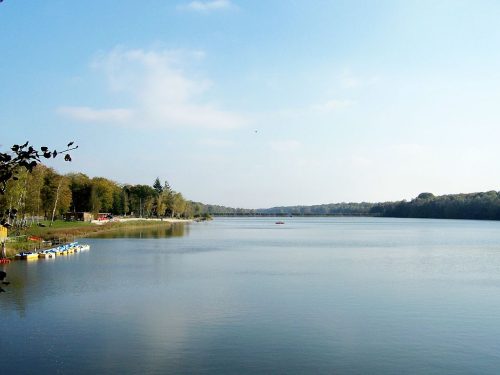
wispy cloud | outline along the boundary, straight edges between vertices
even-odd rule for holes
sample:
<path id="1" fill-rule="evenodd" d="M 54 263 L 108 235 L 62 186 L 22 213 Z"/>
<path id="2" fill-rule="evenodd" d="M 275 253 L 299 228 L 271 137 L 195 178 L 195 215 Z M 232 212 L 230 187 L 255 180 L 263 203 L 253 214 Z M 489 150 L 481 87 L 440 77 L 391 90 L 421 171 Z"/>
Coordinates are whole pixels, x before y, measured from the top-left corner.
<path id="1" fill-rule="evenodd" d="M 133 114 L 132 110 L 120 108 L 110 109 L 105 109 L 101 110 L 88 107 L 73 107 L 67 106 L 65 107 L 58 107 L 57 112 L 61 115 L 81 121 L 86 122 L 100 122 L 123 123 L 131 120 Z"/>
<path id="2" fill-rule="evenodd" d="M 298 141 L 293 139 L 288 139 L 286 140 L 278 140 L 270 142 L 271 149 L 278 152 L 288 152 L 295 151 L 301 148 L 302 144 Z"/>
<path id="3" fill-rule="evenodd" d="M 364 86 L 368 86 L 376 84 L 380 81 L 380 76 L 362 77 L 353 74 L 350 69 L 345 69 L 342 73 L 339 78 L 340 87 L 346 89 L 353 89 L 358 88 Z"/>
<path id="4" fill-rule="evenodd" d="M 234 142 L 230 140 L 225 139 L 221 139 L 205 138 L 206 139 L 202 139 L 198 140 L 198 144 L 202 146 L 206 146 L 212 148 L 223 148 L 230 147 L 234 145 Z"/>
<path id="5" fill-rule="evenodd" d="M 178 9 L 200 12 L 205 12 L 218 10 L 227 9 L 233 6 L 230 0 L 212 0 L 208 1 L 192 1 L 188 3 L 183 5 L 179 5 Z"/>
<path id="6" fill-rule="evenodd" d="M 429 153 L 429 151 L 426 146 L 422 145 L 423 144 L 411 143 L 399 143 L 401 144 L 397 144 L 392 147 L 394 152 L 397 153 L 402 156 L 406 156 L 415 157 L 424 155 Z"/>
<path id="7" fill-rule="evenodd" d="M 220 108 L 214 104 L 206 101 L 201 97 L 211 88 L 211 82 L 205 79 L 189 77 L 182 68 L 185 59 L 200 59 L 204 55 L 198 52 L 186 53 L 177 51 L 155 50 L 144 50 L 140 49 L 128 50 L 117 48 L 108 53 L 102 55 L 93 62 L 92 67 L 98 71 L 103 73 L 112 96 L 121 99 L 125 98 L 131 105 L 125 108 L 108 108 L 98 109 L 85 106 L 61 107 L 56 111 L 60 114 L 78 121 L 95 122 L 103 122 L 141 126 L 172 127 L 186 126 L 225 129 L 234 128 L 243 125 L 246 121 L 243 116 Z"/>
<path id="8" fill-rule="evenodd" d="M 341 87 L 346 88 L 353 88 L 358 87 L 361 83 L 361 82 L 360 78 L 353 75 L 348 71 L 346 71 L 341 74 L 340 79 L 340 83 Z"/>
<path id="9" fill-rule="evenodd" d="M 323 112 L 330 112 L 346 108 L 354 104 L 355 103 L 351 100 L 346 100 L 332 99 L 323 103 L 312 106 L 312 109 L 316 111 Z"/>

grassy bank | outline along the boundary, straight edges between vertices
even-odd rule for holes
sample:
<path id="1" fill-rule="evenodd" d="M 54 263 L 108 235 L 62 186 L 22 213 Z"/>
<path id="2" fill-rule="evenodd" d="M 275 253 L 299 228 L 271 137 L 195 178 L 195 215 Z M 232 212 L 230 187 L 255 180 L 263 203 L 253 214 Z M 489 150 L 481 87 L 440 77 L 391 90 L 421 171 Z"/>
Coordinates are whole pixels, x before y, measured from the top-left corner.
<path id="1" fill-rule="evenodd" d="M 50 222 L 42 222 L 44 227 L 38 226 L 34 226 L 21 231 L 16 242 L 7 242 L 7 255 L 12 256 L 16 253 L 22 250 L 30 250 L 39 249 L 44 247 L 42 241 L 50 241 L 57 240 L 63 242 L 68 242 L 72 241 L 76 238 L 88 237 L 101 232 L 107 232 L 124 229 L 129 229 L 147 227 L 170 227 L 172 223 L 165 221 L 136 220 L 128 222 L 111 222 L 100 225 L 84 222 L 76 222 L 56 221 L 49 227 Z M 29 236 L 39 237 L 41 241 L 28 241 Z"/>

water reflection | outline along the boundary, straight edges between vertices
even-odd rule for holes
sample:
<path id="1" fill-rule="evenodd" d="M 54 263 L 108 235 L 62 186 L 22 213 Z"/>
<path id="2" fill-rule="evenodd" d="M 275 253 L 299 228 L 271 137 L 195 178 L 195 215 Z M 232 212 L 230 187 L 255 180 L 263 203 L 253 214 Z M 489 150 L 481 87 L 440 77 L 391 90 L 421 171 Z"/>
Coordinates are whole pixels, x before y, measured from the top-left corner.
<path id="1" fill-rule="evenodd" d="M 159 225 L 155 227 L 133 228 L 123 228 L 118 230 L 114 230 L 110 232 L 103 232 L 93 235 L 92 238 L 110 239 L 117 238 L 156 238 L 181 237 L 189 234 L 189 227 L 179 223 L 175 223 L 170 226 Z"/>
<path id="2" fill-rule="evenodd" d="M 25 316 L 26 305 L 25 288 L 28 283 L 33 281 L 31 277 L 33 273 L 30 274 L 28 265 L 20 269 L 11 264 L 6 264 L 1 267 L 2 271 L 6 273 L 10 284 L 4 289 L 6 296 L 0 299 L 0 305 L 4 311 L 8 309 L 10 310 L 17 311 L 21 317 Z M 17 269 L 13 272 L 9 271 L 14 268 Z M 36 273 L 34 278 L 36 280 Z M 28 264 L 33 262 L 29 261 Z"/>
<path id="3" fill-rule="evenodd" d="M 120 266 L 129 267 L 139 273 L 148 272 L 142 265 L 155 266 L 161 265 L 165 270 L 168 266 L 161 260 L 156 259 L 163 253 L 168 252 L 168 245 L 157 253 L 155 260 L 151 265 L 146 259 L 141 266 L 127 253 L 127 258 L 122 258 L 123 252 L 128 250 L 129 243 L 124 244 L 125 239 L 161 239 L 176 238 L 188 235 L 189 231 L 188 226 L 178 223 L 168 226 L 160 225 L 153 227 L 122 229 L 116 231 L 100 233 L 88 239 L 79 240 L 91 244 L 91 251 L 58 256 L 54 258 L 15 261 L 9 264 L 0 264 L 0 271 L 7 273 L 8 286 L 3 286 L 5 293 L 0 294 L 0 311 L 15 311 L 22 318 L 26 318 L 29 305 L 39 303 L 44 300 L 55 296 L 67 294 L 80 295 L 110 289 L 117 284 L 126 285 L 131 279 L 123 280 Z M 105 248 L 106 254 L 102 252 L 104 248 L 94 245 L 94 239 L 118 239 L 110 246 Z M 158 251 L 155 246 L 151 249 L 144 247 L 144 243 L 139 242 L 133 245 L 135 251 L 142 251 L 143 256 L 153 255 L 149 251 Z M 161 274 L 161 270 L 155 270 L 157 274 Z M 115 268 L 110 271 L 111 265 Z M 116 261 L 119 255 L 120 261 Z"/>

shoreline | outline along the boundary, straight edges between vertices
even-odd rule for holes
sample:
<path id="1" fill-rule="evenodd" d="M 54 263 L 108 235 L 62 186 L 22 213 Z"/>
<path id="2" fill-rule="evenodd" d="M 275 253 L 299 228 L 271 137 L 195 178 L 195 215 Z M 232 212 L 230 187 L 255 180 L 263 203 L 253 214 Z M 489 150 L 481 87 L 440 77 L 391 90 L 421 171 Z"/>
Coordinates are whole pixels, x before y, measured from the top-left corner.
<path id="1" fill-rule="evenodd" d="M 93 224 L 100 225 L 104 225 L 110 223 L 119 223 L 142 222 L 152 222 L 160 223 L 164 222 L 171 223 L 188 223 L 196 221 L 192 219 L 187 219 L 165 218 L 121 218 L 116 220 L 103 220 L 105 221 L 93 220 L 90 222 Z"/>
<path id="2" fill-rule="evenodd" d="M 117 231 L 117 230 L 156 227 L 160 226 L 165 227 L 169 227 L 175 224 L 186 224 L 194 222 L 194 220 L 188 219 L 176 219 L 170 218 L 166 219 L 128 218 L 114 221 L 104 221 L 96 223 L 86 223 L 82 222 L 67 224 L 61 227 L 36 227 L 30 228 L 22 235 L 29 236 L 35 236 L 44 241 L 52 241 L 56 239 L 62 242 L 70 242 L 77 238 L 86 238 L 99 233 Z M 36 249 L 37 251 L 45 248 L 49 248 L 53 245 L 42 246 L 42 242 L 26 242 L 15 243 L 9 242 L 6 248 L 7 258 L 11 259 L 19 251 Z"/>

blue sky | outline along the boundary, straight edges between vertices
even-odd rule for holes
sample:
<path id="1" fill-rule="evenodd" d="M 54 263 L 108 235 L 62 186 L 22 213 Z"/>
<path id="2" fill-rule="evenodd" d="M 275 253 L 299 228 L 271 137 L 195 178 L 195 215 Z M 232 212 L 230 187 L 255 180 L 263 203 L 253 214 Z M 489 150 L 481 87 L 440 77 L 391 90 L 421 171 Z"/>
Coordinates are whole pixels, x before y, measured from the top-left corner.
<path id="1" fill-rule="evenodd" d="M 81 171 L 91 176 L 105 176 L 121 183 L 152 183 L 158 175 L 191 200 L 249 208 L 302 204 L 409 199 L 426 190 L 436 194 L 498 190 L 500 153 L 497 143 L 500 135 L 500 3 L 493 1 L 244 1 L 232 0 L 180 1 L 30 1 L 6 0 L 0 4 L 0 119 L 2 147 L 28 140 L 37 145 L 63 146 L 74 139 L 80 147 L 69 164 L 56 160 L 49 164 L 62 172 Z"/>

